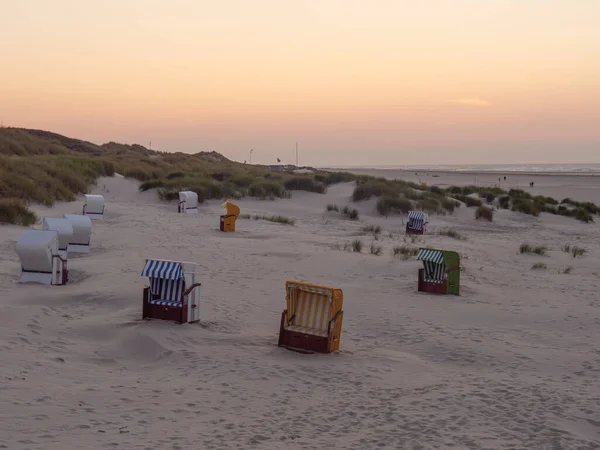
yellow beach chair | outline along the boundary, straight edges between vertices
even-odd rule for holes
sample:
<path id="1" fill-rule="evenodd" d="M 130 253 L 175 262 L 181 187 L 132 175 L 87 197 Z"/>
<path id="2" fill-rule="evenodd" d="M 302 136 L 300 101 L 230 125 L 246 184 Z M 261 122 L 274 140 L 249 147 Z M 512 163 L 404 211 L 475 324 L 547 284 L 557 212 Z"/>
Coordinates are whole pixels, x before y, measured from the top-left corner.
<path id="1" fill-rule="evenodd" d="M 236 205 L 230 201 L 226 201 L 221 207 L 226 208 L 228 214 L 220 216 L 220 231 L 229 232 L 235 232 L 235 223 L 238 217 L 240 212 L 240 208 Z"/>
<path id="2" fill-rule="evenodd" d="M 278 346 L 305 353 L 328 353 L 339 350 L 343 315 L 342 307 L 343 303 L 343 293 L 341 289 L 334 288 L 295 281 L 286 281 L 286 309 L 282 313 Z"/>

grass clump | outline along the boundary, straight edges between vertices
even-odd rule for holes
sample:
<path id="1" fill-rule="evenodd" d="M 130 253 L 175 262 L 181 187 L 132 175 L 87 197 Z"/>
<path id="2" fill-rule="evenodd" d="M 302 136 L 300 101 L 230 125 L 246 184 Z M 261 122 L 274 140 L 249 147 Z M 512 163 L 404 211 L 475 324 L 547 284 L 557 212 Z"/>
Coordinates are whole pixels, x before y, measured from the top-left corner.
<path id="1" fill-rule="evenodd" d="M 528 253 L 532 253 L 533 249 L 533 248 L 530 244 L 526 243 L 524 243 L 520 245 L 519 249 L 519 253 L 523 254 Z"/>
<path id="2" fill-rule="evenodd" d="M 453 197 L 455 200 L 463 202 L 468 207 L 479 207 L 483 205 L 483 204 L 480 199 L 468 196 L 469 195 L 454 194 Z"/>
<path id="3" fill-rule="evenodd" d="M 286 217 L 278 215 L 266 216 L 268 215 L 258 215 L 242 214 L 238 217 L 244 219 L 263 220 L 283 224 L 290 225 L 294 226 L 295 221 Z"/>
<path id="4" fill-rule="evenodd" d="M 35 224 L 37 221 L 37 217 L 35 213 L 31 212 L 23 202 L 22 200 L 14 198 L 2 198 L 0 201 L 0 223 L 9 223 L 17 225 L 29 226 Z"/>
<path id="5" fill-rule="evenodd" d="M 570 274 L 572 272 L 573 268 L 572 266 L 569 266 L 565 268 L 562 272 L 564 274 Z"/>
<path id="6" fill-rule="evenodd" d="M 460 234 L 460 233 L 453 229 L 449 228 L 450 229 L 442 229 L 437 231 L 438 235 L 450 237 L 459 240 L 466 240 L 466 237 Z"/>
<path id="7" fill-rule="evenodd" d="M 407 245 L 403 245 L 401 246 L 396 246 L 392 249 L 392 253 L 394 257 L 399 258 L 406 260 L 418 254 L 418 248 L 406 246 Z"/>
<path id="8" fill-rule="evenodd" d="M 305 191 L 318 193 L 323 194 L 327 191 L 327 186 L 323 183 L 315 180 L 314 176 L 293 176 L 287 180 L 282 184 L 286 190 L 301 190 Z"/>
<path id="9" fill-rule="evenodd" d="M 547 269 L 547 265 L 544 263 L 536 263 L 532 265 L 532 270 L 545 270 Z"/>
<path id="10" fill-rule="evenodd" d="M 531 253 L 541 255 L 545 255 L 547 251 L 548 250 L 546 246 L 533 246 L 527 243 L 524 243 L 520 245 L 519 249 L 519 253 L 523 254 L 527 253 Z"/>
<path id="11" fill-rule="evenodd" d="M 586 249 L 576 246 L 575 246 L 570 249 L 571 251 L 572 256 L 575 258 L 579 256 L 582 256 L 587 252 Z"/>
<path id="12" fill-rule="evenodd" d="M 363 244 L 361 240 L 357 238 L 353 242 L 352 240 L 351 247 L 353 252 L 361 253 L 363 248 Z"/>
<path id="13" fill-rule="evenodd" d="M 475 214 L 475 218 L 478 219 L 484 219 L 491 222 L 493 221 L 493 211 L 490 207 L 484 206 L 480 206 L 476 209 Z"/>
<path id="14" fill-rule="evenodd" d="M 369 225 L 361 228 L 361 231 L 365 233 L 371 233 L 375 235 L 377 235 L 381 233 L 381 227 L 378 225 Z"/>
<path id="15" fill-rule="evenodd" d="M 326 211 L 330 212 L 332 211 L 339 212 L 339 209 L 337 205 L 333 204 L 329 204 L 327 205 L 326 206 Z"/>
<path id="16" fill-rule="evenodd" d="M 412 208 L 411 201 L 406 198 L 387 195 L 385 195 L 378 199 L 376 206 L 378 212 L 382 215 L 386 216 L 392 213 L 398 213 L 407 214 Z"/>
<path id="17" fill-rule="evenodd" d="M 358 211 L 347 206 L 346 206 L 342 209 L 341 213 L 343 214 L 351 220 L 359 220 L 359 215 Z"/>
<path id="18" fill-rule="evenodd" d="M 383 249 L 381 248 L 383 247 L 376 245 L 373 241 L 370 246 L 370 253 L 377 256 L 381 255 Z"/>

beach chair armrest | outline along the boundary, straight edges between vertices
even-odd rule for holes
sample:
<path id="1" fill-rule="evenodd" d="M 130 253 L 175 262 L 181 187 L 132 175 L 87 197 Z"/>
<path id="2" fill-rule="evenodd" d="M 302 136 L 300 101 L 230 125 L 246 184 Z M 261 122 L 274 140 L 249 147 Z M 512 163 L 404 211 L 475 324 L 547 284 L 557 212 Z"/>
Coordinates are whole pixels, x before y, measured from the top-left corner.
<path id="1" fill-rule="evenodd" d="M 201 286 L 201 283 L 195 283 L 187 289 L 182 293 L 182 304 L 187 305 L 187 302 L 189 294 L 196 288 Z"/>
<path id="2" fill-rule="evenodd" d="M 332 327 L 338 319 L 343 313 L 343 311 L 339 310 L 329 322 L 328 326 L 328 330 L 331 330 Z"/>

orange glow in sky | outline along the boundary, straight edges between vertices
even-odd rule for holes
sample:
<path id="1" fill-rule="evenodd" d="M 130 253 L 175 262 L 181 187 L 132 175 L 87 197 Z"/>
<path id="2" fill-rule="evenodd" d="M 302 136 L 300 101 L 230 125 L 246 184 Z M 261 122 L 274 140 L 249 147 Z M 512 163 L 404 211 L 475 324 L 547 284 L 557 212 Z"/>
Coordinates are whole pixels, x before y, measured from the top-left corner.
<path id="1" fill-rule="evenodd" d="M 278 157 L 293 164 L 296 140 L 300 142 L 301 163 L 315 165 L 600 162 L 600 0 L 369 0 L 167 0 L 106 0 L 99 2 L 75 0 L 22 0 L 3 3 L 0 16 L 0 120 L 8 126 L 44 129 L 99 143 L 113 141 L 144 144 L 160 150 L 193 152 L 213 149 L 235 160 L 245 160 L 253 147 L 253 162 L 272 163 Z"/>

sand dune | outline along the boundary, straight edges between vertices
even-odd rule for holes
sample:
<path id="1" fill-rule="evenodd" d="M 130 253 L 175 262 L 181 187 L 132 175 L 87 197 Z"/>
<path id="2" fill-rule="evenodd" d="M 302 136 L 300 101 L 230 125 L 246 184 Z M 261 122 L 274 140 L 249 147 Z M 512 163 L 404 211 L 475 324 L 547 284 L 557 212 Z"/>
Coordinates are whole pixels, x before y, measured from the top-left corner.
<path id="1" fill-rule="evenodd" d="M 449 449 L 597 449 L 600 445 L 600 294 L 600 226 L 545 214 L 537 218 L 499 210 L 493 223 L 475 222 L 473 209 L 458 209 L 454 215 L 431 217 L 430 231 L 451 225 L 467 237 L 465 241 L 430 234 L 413 244 L 458 250 L 463 256 L 462 297 L 433 296 L 415 292 L 418 261 L 393 259 L 391 249 L 404 243 L 402 219 L 378 217 L 371 202 L 360 203 L 361 221 L 350 221 L 324 210 L 327 203 L 350 204 L 351 184 L 333 186 L 325 196 L 295 191 L 291 200 L 264 201 L 240 200 L 241 213 L 285 215 L 297 221 L 294 226 L 240 218 L 236 234 L 218 232 L 220 201 L 206 202 L 197 216 L 177 215 L 175 205 L 158 202 L 153 192 L 139 193 L 133 181 L 118 177 L 100 180 L 94 192 L 107 197 L 105 221 L 94 221 L 91 254 L 69 259 L 71 283 L 65 286 L 18 285 L 19 263 L 13 246 L 24 230 L 14 226 L 0 227 L 0 326 L 1 370 L 0 449 L 220 449 L 243 448 L 286 449 Z M 276 347 L 287 278 L 344 288 L 344 325 L 339 354 L 303 355 Z M 196 261 L 202 276 L 201 324 L 187 325 L 141 320 L 141 296 L 146 280 L 140 276 L 145 257 Z M 330 245 L 354 240 L 363 225 L 380 225 L 384 230 L 376 244 L 385 248 L 381 256 L 332 250 Z M 83 201 L 35 209 L 42 216 L 79 212 Z M 518 246 L 524 241 L 551 247 L 546 256 L 518 255 Z M 559 250 L 566 243 L 582 245 L 589 253 L 577 259 Z M 530 270 L 533 262 L 545 261 L 548 270 Z M 366 249 L 374 238 L 362 236 Z"/>

